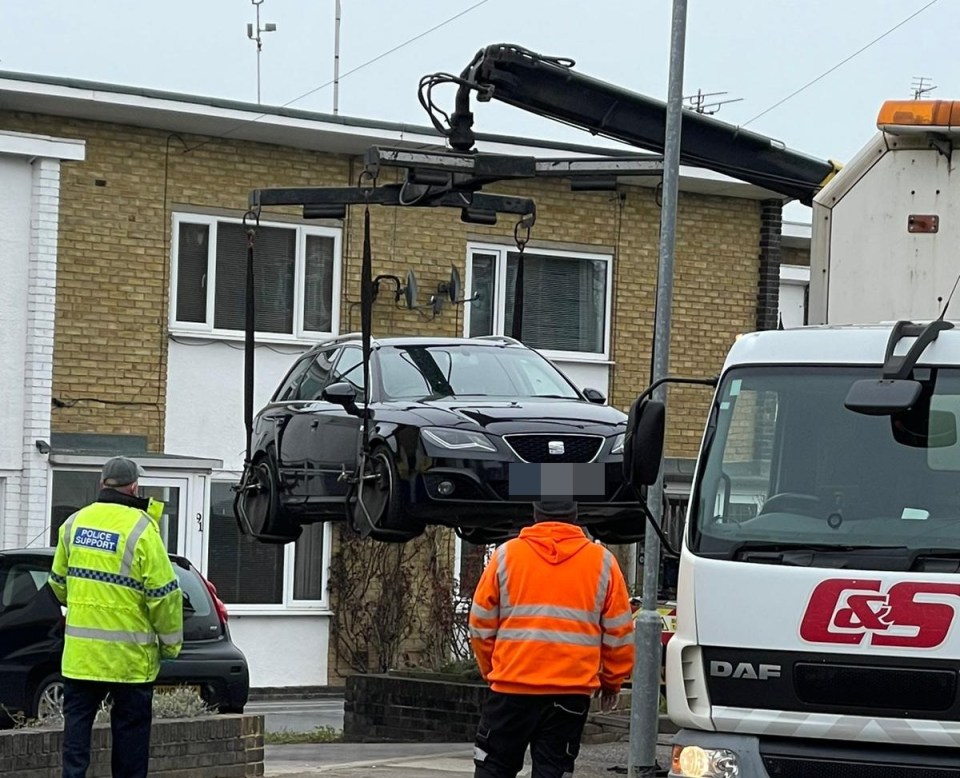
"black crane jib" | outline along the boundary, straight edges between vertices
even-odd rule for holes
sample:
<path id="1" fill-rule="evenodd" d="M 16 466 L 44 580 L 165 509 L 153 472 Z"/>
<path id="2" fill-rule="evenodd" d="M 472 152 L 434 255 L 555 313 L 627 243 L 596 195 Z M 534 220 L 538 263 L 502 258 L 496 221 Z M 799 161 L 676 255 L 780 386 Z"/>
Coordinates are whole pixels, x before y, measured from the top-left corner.
<path id="1" fill-rule="evenodd" d="M 666 104 L 574 71 L 572 60 L 543 56 L 512 44 L 496 44 L 481 50 L 462 74 L 455 110 L 450 117 L 449 140 L 455 151 L 468 151 L 473 147 L 472 116 L 469 107 L 469 91 L 477 89 L 479 101 L 495 100 L 648 150 L 662 153 L 665 134 Z M 683 111 L 680 162 L 725 174 L 808 204 L 823 185 L 840 169 L 837 163 L 821 160 L 789 149 L 770 138 L 692 111 Z"/>

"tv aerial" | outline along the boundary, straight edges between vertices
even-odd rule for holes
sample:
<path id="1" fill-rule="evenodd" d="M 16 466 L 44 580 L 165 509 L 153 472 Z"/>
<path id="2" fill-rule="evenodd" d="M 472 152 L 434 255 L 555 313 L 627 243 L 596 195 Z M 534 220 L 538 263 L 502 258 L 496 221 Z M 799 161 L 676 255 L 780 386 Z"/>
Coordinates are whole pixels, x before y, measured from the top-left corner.
<path id="1" fill-rule="evenodd" d="M 724 91 L 705 93 L 698 89 L 697 94 L 682 98 L 684 101 L 690 103 L 685 107 L 697 113 L 705 115 L 712 115 L 718 112 L 723 105 L 738 102 L 744 98 L 720 99 L 711 101 L 709 98 L 719 98 L 730 93 Z"/>
<path id="2" fill-rule="evenodd" d="M 932 84 L 932 79 L 925 77 L 914 77 L 911 86 L 914 101 L 922 99 L 924 95 L 935 90 L 937 86 Z"/>

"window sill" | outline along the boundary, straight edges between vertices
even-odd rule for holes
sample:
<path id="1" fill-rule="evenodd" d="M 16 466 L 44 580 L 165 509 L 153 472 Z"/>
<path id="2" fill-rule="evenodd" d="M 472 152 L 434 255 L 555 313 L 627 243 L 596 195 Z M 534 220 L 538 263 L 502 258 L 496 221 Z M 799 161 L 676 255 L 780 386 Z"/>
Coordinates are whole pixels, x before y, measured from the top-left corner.
<path id="1" fill-rule="evenodd" d="M 258 334 L 255 338 L 256 345 L 284 345 L 294 347 L 304 347 L 308 348 L 336 337 L 336 334 L 324 333 L 317 333 L 307 338 L 302 338 L 291 336 Z M 170 339 L 222 342 L 229 343 L 245 343 L 244 333 L 228 333 L 178 329 L 172 328 L 168 331 Z"/>
<path id="2" fill-rule="evenodd" d="M 260 608 L 253 606 L 232 606 L 225 604 L 230 620 L 248 617 L 261 617 L 265 616 L 276 617 L 286 617 L 290 616 L 297 617 L 310 616 L 333 617 L 333 611 L 326 607 L 303 607 L 297 606 L 286 608 L 281 606 Z"/>
<path id="3" fill-rule="evenodd" d="M 554 354 L 546 350 L 539 351 L 544 357 L 553 362 L 573 363 L 607 365 L 612 365 L 616 363 L 607 357 L 602 355 L 597 355 L 585 354 L 582 356 L 573 356 L 568 353 L 558 354 Z"/>

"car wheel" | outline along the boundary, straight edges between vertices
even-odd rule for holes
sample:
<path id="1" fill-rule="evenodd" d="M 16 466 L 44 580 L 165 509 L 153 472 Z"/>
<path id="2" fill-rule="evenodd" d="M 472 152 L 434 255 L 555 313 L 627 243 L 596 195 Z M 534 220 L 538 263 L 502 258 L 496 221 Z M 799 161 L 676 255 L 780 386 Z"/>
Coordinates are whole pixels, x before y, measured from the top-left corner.
<path id="1" fill-rule="evenodd" d="M 282 507 L 279 495 L 279 477 L 272 457 L 268 454 L 256 460 L 245 475 L 244 481 L 235 500 L 235 512 L 242 520 L 249 531 L 265 540 L 273 540 L 277 542 L 291 542 L 300 536 L 302 528 L 289 519 Z"/>
<path id="2" fill-rule="evenodd" d="M 351 509 L 352 528 L 363 537 L 383 542 L 408 542 L 424 532 L 424 524 L 406 516 L 399 493 L 398 474 L 393 454 L 387 446 L 379 445 L 374 447 L 367 458 L 361 480 L 356 491 L 356 498 Z"/>
<path id="3" fill-rule="evenodd" d="M 36 688 L 33 699 L 33 705 L 30 713 L 31 717 L 41 721 L 63 715 L 63 680 L 59 674 L 50 674 L 42 679 Z"/>

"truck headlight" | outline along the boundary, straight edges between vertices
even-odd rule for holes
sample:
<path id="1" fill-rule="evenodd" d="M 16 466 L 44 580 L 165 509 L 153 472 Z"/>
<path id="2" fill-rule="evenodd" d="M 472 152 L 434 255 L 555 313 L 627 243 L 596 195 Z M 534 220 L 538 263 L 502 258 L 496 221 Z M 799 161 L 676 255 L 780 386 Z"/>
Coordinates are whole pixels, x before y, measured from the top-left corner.
<path id="1" fill-rule="evenodd" d="M 624 433 L 620 433 L 614 440 L 613 446 L 610 452 L 612 454 L 623 454 L 624 449 L 625 435 Z"/>
<path id="2" fill-rule="evenodd" d="M 673 751 L 671 775 L 686 778 L 737 778 L 740 774 L 737 755 L 728 749 L 707 749 L 696 746 L 688 746 L 674 745 Z"/>
<path id="3" fill-rule="evenodd" d="M 445 428 L 424 428 L 421 432 L 423 438 L 436 446 L 447 449 L 462 451 L 475 451 L 496 452 L 496 448 L 487 436 L 482 433 L 464 430 Z"/>

